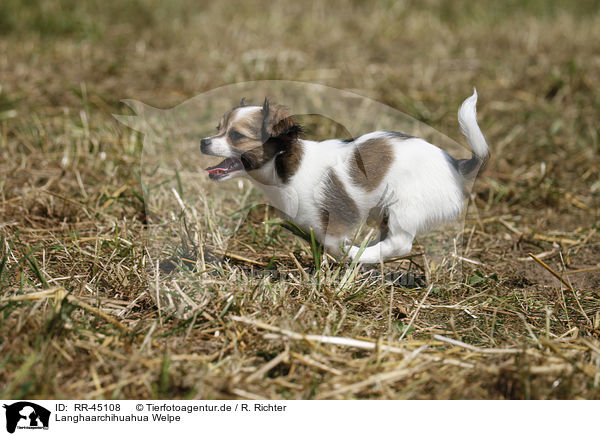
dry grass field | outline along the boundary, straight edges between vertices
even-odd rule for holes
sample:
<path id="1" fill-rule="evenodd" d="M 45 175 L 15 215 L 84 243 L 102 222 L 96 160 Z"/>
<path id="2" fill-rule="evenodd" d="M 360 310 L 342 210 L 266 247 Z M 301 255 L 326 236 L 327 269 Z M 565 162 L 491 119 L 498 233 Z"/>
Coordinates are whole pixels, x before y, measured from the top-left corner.
<path id="1" fill-rule="evenodd" d="M 132 1 L 2 0 L 0 10 L 0 397 L 18 399 L 194 399 L 600 399 L 600 90 L 600 4 L 596 1 L 445 1 L 214 2 L 139 0 Z M 141 165 L 143 156 L 161 160 L 162 141 L 148 146 L 142 134 L 118 122 L 112 114 L 133 114 L 122 99 L 135 99 L 158 108 L 169 109 L 201 93 L 232 83 L 276 79 L 310 82 L 352 91 L 390 106 L 464 144 L 455 115 L 460 103 L 477 86 L 479 122 L 493 153 L 489 167 L 476 180 L 464 225 L 462 251 L 447 262 L 433 262 L 416 246 L 411 257 L 373 269 L 315 259 L 317 248 L 282 227 L 257 191 L 232 183 L 220 190 L 206 182 L 195 140 L 212 132 L 221 112 L 209 109 L 206 121 L 178 144 L 189 151 L 175 173 L 147 173 L 151 164 Z M 307 131 L 319 137 L 340 133 L 336 125 L 320 120 L 307 121 Z M 148 237 L 162 225 L 177 229 L 178 243 Z M 415 281 L 401 286 L 390 282 L 385 274 L 410 269 Z M 185 302 L 185 313 L 169 310 L 170 295 Z"/>

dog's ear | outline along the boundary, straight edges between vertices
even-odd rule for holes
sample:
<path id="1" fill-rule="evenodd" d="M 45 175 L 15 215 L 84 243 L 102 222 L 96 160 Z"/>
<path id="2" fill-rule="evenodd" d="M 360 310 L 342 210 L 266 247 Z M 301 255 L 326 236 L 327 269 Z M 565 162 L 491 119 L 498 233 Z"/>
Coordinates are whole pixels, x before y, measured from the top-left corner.
<path id="1" fill-rule="evenodd" d="M 302 132 L 302 126 L 295 120 L 293 116 L 290 116 L 286 108 L 283 106 L 271 103 L 267 98 L 265 98 L 262 109 L 263 118 L 262 131 L 263 140 L 265 141 L 271 138 L 279 138 L 289 141 L 297 139 Z"/>

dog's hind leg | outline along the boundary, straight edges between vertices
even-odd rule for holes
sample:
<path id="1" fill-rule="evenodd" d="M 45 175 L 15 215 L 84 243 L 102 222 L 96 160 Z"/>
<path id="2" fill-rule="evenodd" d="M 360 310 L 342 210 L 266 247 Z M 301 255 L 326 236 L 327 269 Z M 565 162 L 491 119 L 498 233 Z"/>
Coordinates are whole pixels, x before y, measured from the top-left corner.
<path id="1" fill-rule="evenodd" d="M 405 232 L 400 232 L 400 233 L 388 235 L 385 239 L 372 246 L 367 247 L 361 254 L 358 260 L 359 263 L 375 263 L 395 257 L 403 256 L 410 253 L 412 248 L 413 236 Z M 348 253 L 348 257 L 354 260 L 358 255 L 360 247 L 352 246 Z"/>

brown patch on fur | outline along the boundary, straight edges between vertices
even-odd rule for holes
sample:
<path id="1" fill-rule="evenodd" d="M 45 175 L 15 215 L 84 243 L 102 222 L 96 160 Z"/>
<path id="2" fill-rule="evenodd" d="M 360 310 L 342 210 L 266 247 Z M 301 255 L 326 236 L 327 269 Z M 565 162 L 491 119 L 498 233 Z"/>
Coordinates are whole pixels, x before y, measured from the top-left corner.
<path id="1" fill-rule="evenodd" d="M 301 163 L 304 152 L 303 148 L 296 140 L 290 143 L 285 152 L 276 157 L 275 166 L 277 173 L 284 183 L 287 183 L 297 171 Z"/>
<path id="2" fill-rule="evenodd" d="M 372 191 L 378 187 L 387 173 L 393 161 L 394 157 L 392 146 L 388 138 L 372 138 L 358 145 L 354 151 L 350 162 L 349 173 L 353 183 L 363 188 L 368 191 Z"/>
<path id="3" fill-rule="evenodd" d="M 229 145 L 239 150 L 246 151 L 251 150 L 262 145 L 261 135 L 262 115 L 259 110 L 243 118 L 239 119 L 231 123 L 232 116 L 238 109 L 236 108 L 228 115 L 226 120 L 227 124 L 222 128 L 222 132 L 219 133 L 220 136 L 225 136 Z"/>
<path id="4" fill-rule="evenodd" d="M 221 136 L 225 134 L 228 127 L 229 119 L 230 121 L 231 116 L 237 108 L 233 108 L 224 114 L 219 121 L 217 127 L 217 132 L 216 137 Z"/>
<path id="5" fill-rule="evenodd" d="M 265 99 L 262 110 L 263 119 L 262 128 L 263 140 L 267 140 L 268 138 L 297 139 L 302 132 L 302 128 L 299 123 L 297 123 L 293 116 L 290 116 L 287 108 L 281 105 L 273 104 L 266 98 Z"/>
<path id="6" fill-rule="evenodd" d="M 337 236 L 342 236 L 351 233 L 358 224 L 360 219 L 360 214 L 357 206 L 353 199 L 348 195 L 343 184 L 331 168 L 327 173 L 324 185 L 324 195 L 320 209 L 320 219 L 323 231 L 330 235 Z"/>
<path id="7" fill-rule="evenodd" d="M 245 169 L 248 171 L 252 171 L 261 167 L 268 161 L 273 158 L 276 154 L 276 150 L 266 144 L 262 145 L 258 145 L 245 151 L 241 155 L 241 159 Z"/>
<path id="8" fill-rule="evenodd" d="M 287 183 L 296 172 L 300 166 L 304 152 L 301 145 L 296 141 L 283 145 L 275 139 L 270 139 L 265 144 L 256 147 L 247 151 L 242 154 L 242 161 L 247 170 L 257 169 L 275 157 L 274 163 L 277 174 L 283 183 Z"/>
<path id="9" fill-rule="evenodd" d="M 248 138 L 253 139 L 258 141 L 262 139 L 261 137 L 262 131 L 262 115 L 260 111 L 257 111 L 244 118 L 239 120 L 232 128 L 234 128 L 238 131 L 243 134 Z"/>

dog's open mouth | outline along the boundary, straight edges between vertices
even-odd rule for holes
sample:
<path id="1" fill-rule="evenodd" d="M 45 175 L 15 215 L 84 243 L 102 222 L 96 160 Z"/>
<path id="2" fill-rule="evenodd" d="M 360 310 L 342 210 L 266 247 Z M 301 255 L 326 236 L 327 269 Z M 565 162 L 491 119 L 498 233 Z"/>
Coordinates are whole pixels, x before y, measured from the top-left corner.
<path id="1" fill-rule="evenodd" d="M 236 158 L 227 158 L 215 166 L 206 168 L 206 170 L 209 174 L 209 178 L 216 181 L 220 180 L 234 173 L 244 170 L 243 164 L 240 159 Z"/>

